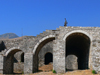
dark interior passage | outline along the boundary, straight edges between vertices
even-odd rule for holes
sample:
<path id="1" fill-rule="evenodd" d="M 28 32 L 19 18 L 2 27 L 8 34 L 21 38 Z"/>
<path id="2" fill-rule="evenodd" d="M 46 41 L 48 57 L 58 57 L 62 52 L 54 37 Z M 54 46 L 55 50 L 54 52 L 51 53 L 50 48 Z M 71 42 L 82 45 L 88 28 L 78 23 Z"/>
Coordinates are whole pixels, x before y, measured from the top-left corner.
<path id="1" fill-rule="evenodd" d="M 1 51 L 6 49 L 6 47 L 3 41 L 0 41 L 0 53 Z"/>
<path id="2" fill-rule="evenodd" d="M 21 62 L 24 62 L 24 53 L 22 53 L 21 56 Z"/>
<path id="3" fill-rule="evenodd" d="M 53 57 L 52 53 L 47 53 L 45 56 L 45 65 L 50 64 L 48 63 L 53 62 Z"/>
<path id="4" fill-rule="evenodd" d="M 77 61 L 78 65 L 78 69 L 82 70 L 83 69 L 88 69 L 89 55 L 90 43 L 90 39 L 88 38 L 89 37 L 84 34 L 80 33 L 75 33 L 70 35 L 69 35 L 67 39 L 66 40 L 66 57 L 70 54 L 76 55 L 78 57 Z"/>

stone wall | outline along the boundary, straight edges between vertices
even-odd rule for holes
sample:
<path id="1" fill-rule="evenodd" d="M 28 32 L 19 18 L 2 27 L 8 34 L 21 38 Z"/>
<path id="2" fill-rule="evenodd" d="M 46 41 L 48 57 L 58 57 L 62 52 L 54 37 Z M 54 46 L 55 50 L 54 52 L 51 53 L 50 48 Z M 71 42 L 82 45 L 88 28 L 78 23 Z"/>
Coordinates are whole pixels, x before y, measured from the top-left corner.
<path id="1" fill-rule="evenodd" d="M 91 43 L 90 44 L 89 59 L 89 63 L 88 61 L 89 65 L 89 68 L 92 69 L 96 70 L 96 72 L 100 73 L 99 70 L 100 72 L 99 67 L 100 69 L 99 62 L 100 58 L 99 57 L 100 53 L 99 52 L 100 48 L 99 50 L 100 47 L 99 46 L 100 35 L 99 37 L 100 33 L 100 28 L 98 27 L 59 27 L 57 30 L 61 31 L 59 32 L 57 38 L 54 42 L 53 54 L 55 55 L 54 58 L 54 63 L 53 61 L 54 69 L 59 73 L 65 72 L 65 63 L 61 62 L 64 61 L 65 61 L 65 46 L 66 38 L 70 35 L 74 33 L 81 33 L 86 35 L 90 38 L 91 42 L 90 40 Z M 58 62 L 61 64 L 56 64 Z M 96 47 L 93 46 L 94 44 L 95 46 Z M 98 41 L 95 41 L 96 40 Z M 56 59 L 57 58 L 59 59 Z"/>
<path id="2" fill-rule="evenodd" d="M 53 50 L 53 42 L 50 42 L 48 43 L 44 46 L 43 47 L 40 51 L 38 56 L 39 58 L 39 65 L 38 66 L 40 67 L 44 65 L 46 64 L 44 64 L 45 60 L 45 54 L 49 52 L 52 53 L 54 52 L 52 52 Z M 14 69 L 15 71 L 19 71 L 19 70 L 23 71 L 24 67 L 24 65 L 23 66 L 24 63 L 23 61 L 23 64 L 19 64 L 21 63 L 21 54 L 24 52 L 20 51 L 22 52 L 18 52 L 14 55 L 15 59 L 14 57 L 15 62 L 14 65 Z"/>
<path id="3" fill-rule="evenodd" d="M 18 73 L 23 73 L 24 71 L 24 63 L 20 62 L 21 63 L 14 63 L 14 70 L 13 70 L 15 73 L 20 72 Z"/>
<path id="4" fill-rule="evenodd" d="M 66 58 L 66 70 L 72 71 L 73 70 L 78 70 L 78 65 L 77 58 L 78 60 L 77 56 L 73 55 L 68 55 Z"/>
<path id="5" fill-rule="evenodd" d="M 0 54 L 6 57 L 7 55 L 17 53 L 15 52 L 20 51 L 24 52 L 25 56 L 24 55 L 25 60 L 24 63 L 25 61 L 24 66 L 25 64 L 24 69 L 25 73 L 32 73 L 33 71 L 34 69 L 34 71 L 38 69 L 38 56 L 39 58 L 39 66 L 45 65 L 44 64 L 44 57 L 45 53 L 49 52 L 53 53 L 53 69 L 56 70 L 57 73 L 62 73 L 66 72 L 66 64 L 67 66 L 66 61 L 67 63 L 66 58 L 66 45 L 65 47 L 67 37 L 72 34 L 76 33 L 80 33 L 86 35 L 90 40 L 90 41 L 89 58 L 85 59 L 89 61 L 84 64 L 89 63 L 88 68 L 96 70 L 97 73 L 100 73 L 100 27 L 60 27 L 55 30 L 47 30 L 44 32 L 40 34 L 35 37 L 31 36 L 29 36 L 13 39 L 7 40 L 1 40 L 0 45 L 0 50 L 1 50 Z M 20 56 L 22 54 L 18 53 L 14 55 L 19 62 Z M 5 59 L 6 65 L 8 65 L 7 62 L 10 62 L 6 60 Z M 17 48 L 21 50 L 11 50 L 14 49 Z M 16 56 L 19 55 L 18 57 Z M 3 43 L 1 42 L 3 41 Z M 53 42 L 50 42 L 51 41 Z"/>
<path id="6" fill-rule="evenodd" d="M 39 58 L 39 66 L 42 66 L 46 64 L 44 64 L 45 60 L 45 54 L 49 52 L 53 54 L 53 42 L 50 42 L 46 44 L 40 51 L 38 56 Z M 49 58 L 48 57 L 48 59 L 49 59 Z"/>

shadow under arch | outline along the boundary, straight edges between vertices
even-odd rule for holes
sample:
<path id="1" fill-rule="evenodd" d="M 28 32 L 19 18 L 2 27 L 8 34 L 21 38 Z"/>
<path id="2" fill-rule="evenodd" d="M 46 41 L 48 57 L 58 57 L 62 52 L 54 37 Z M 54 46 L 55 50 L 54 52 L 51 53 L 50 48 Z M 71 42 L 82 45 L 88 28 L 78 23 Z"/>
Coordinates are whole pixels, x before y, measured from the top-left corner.
<path id="1" fill-rule="evenodd" d="M 36 71 L 34 72 L 38 71 L 38 56 L 39 52 L 44 45 L 51 41 L 55 40 L 55 36 L 54 35 L 50 35 L 48 36 L 47 36 L 41 39 L 40 40 L 35 46 L 33 52 L 33 71 Z"/>
<path id="2" fill-rule="evenodd" d="M 6 49 L 6 47 L 4 41 L 0 41 L 0 52 Z"/>
<path id="3" fill-rule="evenodd" d="M 21 62 L 24 62 L 24 51 L 21 55 Z"/>
<path id="4" fill-rule="evenodd" d="M 70 33 L 70 35 L 67 35 L 65 40 L 65 36 L 64 38 L 66 43 L 65 45 L 66 49 L 66 56 L 70 55 L 68 54 L 73 54 L 77 56 L 78 58 L 78 62 L 77 60 L 78 64 L 78 69 L 83 70 L 84 69 L 88 69 L 89 67 L 89 57 L 90 53 L 91 39 L 89 36 L 90 35 L 85 34 L 81 32 L 76 31 L 78 32 L 73 31 L 75 32 Z"/>
<path id="5" fill-rule="evenodd" d="M 45 57 L 44 64 L 46 65 L 53 62 L 53 54 L 50 52 L 46 52 L 48 53 L 45 53 L 44 59 Z"/>
<path id="6" fill-rule="evenodd" d="M 13 73 L 14 68 L 13 70 L 14 64 L 14 59 L 13 61 L 14 57 L 14 54 L 17 52 L 22 51 L 23 53 L 23 50 L 18 47 L 14 47 L 10 49 L 5 53 L 4 60 L 4 64 L 3 69 L 4 67 L 3 72 L 5 74 L 13 74 L 14 72 Z"/>

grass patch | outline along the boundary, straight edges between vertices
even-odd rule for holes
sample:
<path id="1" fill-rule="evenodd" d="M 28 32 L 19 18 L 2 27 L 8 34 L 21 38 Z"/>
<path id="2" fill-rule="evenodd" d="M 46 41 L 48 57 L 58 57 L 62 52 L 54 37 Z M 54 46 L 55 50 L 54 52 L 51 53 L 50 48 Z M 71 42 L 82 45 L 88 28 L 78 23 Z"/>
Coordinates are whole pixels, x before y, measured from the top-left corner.
<path id="1" fill-rule="evenodd" d="M 94 70 L 91 71 L 93 72 L 91 73 L 96 74 L 96 71 Z"/>
<path id="2" fill-rule="evenodd" d="M 56 73 L 56 71 L 54 70 L 51 71 L 54 73 Z"/>
<path id="3" fill-rule="evenodd" d="M 34 71 L 33 72 L 34 74 Z"/>
<path id="4" fill-rule="evenodd" d="M 24 74 L 24 72 L 21 73 Z"/>

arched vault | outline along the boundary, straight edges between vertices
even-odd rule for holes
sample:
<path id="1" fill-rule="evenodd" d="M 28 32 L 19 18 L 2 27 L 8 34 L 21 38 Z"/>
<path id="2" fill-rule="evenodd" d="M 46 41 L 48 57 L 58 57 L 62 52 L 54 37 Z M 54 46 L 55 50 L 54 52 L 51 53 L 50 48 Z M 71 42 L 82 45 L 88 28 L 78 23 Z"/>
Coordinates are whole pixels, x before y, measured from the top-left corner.
<path id="1" fill-rule="evenodd" d="M 8 50 L 7 51 L 5 54 L 5 56 L 7 56 L 11 54 L 14 54 L 19 51 L 23 51 L 24 52 L 20 47 L 14 47 L 12 48 L 11 48 Z"/>

